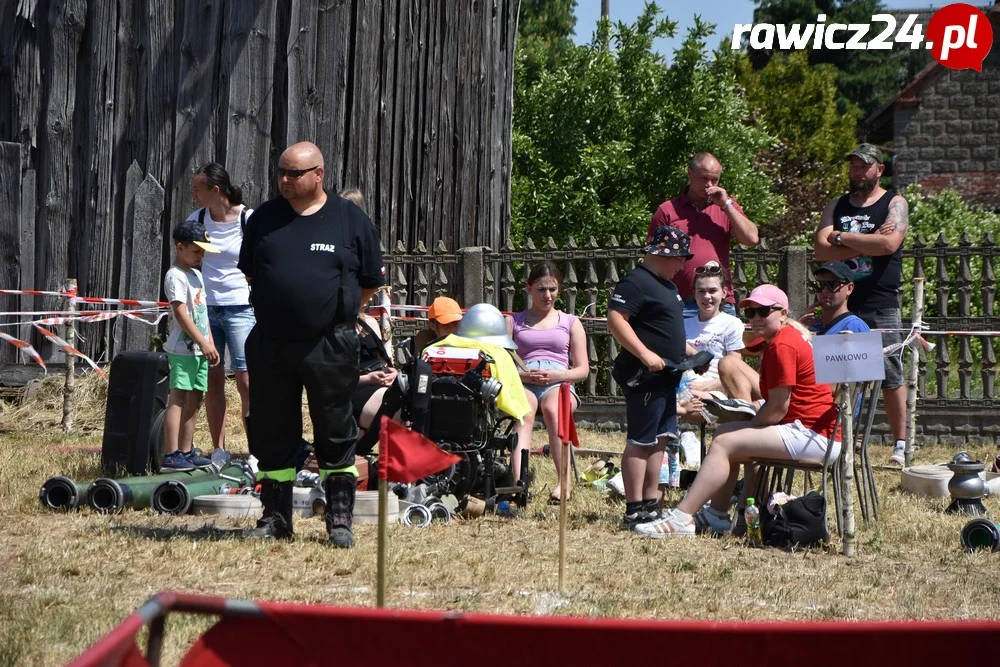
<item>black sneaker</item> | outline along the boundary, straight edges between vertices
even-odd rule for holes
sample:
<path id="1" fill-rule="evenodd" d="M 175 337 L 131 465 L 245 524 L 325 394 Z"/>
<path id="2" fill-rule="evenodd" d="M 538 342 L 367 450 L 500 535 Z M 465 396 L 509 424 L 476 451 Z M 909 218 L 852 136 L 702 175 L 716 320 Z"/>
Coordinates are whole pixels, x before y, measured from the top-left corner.
<path id="1" fill-rule="evenodd" d="M 624 515 L 621 526 L 621 530 L 634 530 L 635 526 L 644 523 L 648 523 L 657 519 L 658 517 L 649 511 L 639 510 L 633 513 Z"/>
<path id="2" fill-rule="evenodd" d="M 736 421 L 744 421 L 752 419 L 756 414 L 757 410 L 753 404 L 739 399 L 724 399 L 704 398 L 702 401 L 709 413 L 718 418 L 721 423 Z"/>

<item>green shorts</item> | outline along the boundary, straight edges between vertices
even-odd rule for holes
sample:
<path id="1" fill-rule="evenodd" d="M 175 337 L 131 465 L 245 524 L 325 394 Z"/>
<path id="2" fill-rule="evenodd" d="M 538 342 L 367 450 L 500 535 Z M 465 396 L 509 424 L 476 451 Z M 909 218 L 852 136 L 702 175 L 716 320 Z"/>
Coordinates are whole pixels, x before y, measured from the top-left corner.
<path id="1" fill-rule="evenodd" d="M 194 390 L 205 392 L 208 387 L 208 375 L 209 363 L 204 355 L 182 355 L 168 354 L 170 373 L 170 388 L 189 391 Z"/>

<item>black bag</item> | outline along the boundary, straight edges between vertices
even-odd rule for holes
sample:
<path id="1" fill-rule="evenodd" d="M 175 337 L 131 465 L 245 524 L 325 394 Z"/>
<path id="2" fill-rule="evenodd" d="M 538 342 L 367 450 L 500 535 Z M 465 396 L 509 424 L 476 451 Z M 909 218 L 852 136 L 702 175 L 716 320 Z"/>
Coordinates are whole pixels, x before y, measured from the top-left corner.
<path id="1" fill-rule="evenodd" d="M 768 546 L 787 548 L 819 546 L 829 538 L 826 521 L 826 502 L 822 495 L 815 491 L 811 491 L 805 495 L 787 502 L 781 507 L 777 516 L 772 517 L 769 511 L 764 510 L 761 517 L 763 543 Z"/>

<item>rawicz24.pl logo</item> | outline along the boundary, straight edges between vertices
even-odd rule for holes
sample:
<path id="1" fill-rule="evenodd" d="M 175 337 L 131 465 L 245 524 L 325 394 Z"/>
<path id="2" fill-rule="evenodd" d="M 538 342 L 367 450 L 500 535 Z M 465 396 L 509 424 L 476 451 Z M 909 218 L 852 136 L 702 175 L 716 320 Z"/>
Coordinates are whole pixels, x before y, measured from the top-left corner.
<path id="1" fill-rule="evenodd" d="M 926 40 L 916 14 L 908 14 L 900 25 L 893 14 L 875 14 L 870 24 L 856 24 L 826 23 L 827 16 L 820 13 L 815 24 L 735 24 L 730 48 L 739 49 L 745 36 L 750 48 L 769 50 L 839 49 L 854 50 L 891 50 L 895 43 L 908 43 L 911 49 L 926 48 L 939 63 L 951 69 L 971 69 L 981 71 L 983 61 L 992 48 L 993 32 L 988 17 L 974 6 L 962 3 L 946 5 L 935 12 L 928 23 Z"/>

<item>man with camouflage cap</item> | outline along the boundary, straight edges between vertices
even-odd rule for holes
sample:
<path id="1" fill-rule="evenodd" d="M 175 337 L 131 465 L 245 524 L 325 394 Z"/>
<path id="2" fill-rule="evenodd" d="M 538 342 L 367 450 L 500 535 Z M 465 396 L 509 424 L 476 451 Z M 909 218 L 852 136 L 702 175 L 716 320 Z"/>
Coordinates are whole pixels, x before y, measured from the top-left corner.
<path id="1" fill-rule="evenodd" d="M 855 288 L 848 301 L 848 307 L 873 329 L 889 329 L 892 333 L 883 333 L 883 346 L 902 341 L 899 292 L 902 276 L 901 252 L 908 225 L 908 205 L 904 197 L 880 187 L 880 179 L 885 169 L 880 148 L 863 142 L 846 156 L 850 163 L 850 189 L 848 193 L 830 202 L 823 211 L 820 225 L 814 237 L 815 258 L 819 261 L 843 261 L 852 269 Z M 884 407 L 896 442 L 889 462 L 903 465 L 906 434 L 906 390 L 903 384 L 901 360 L 897 354 L 885 358 Z"/>

